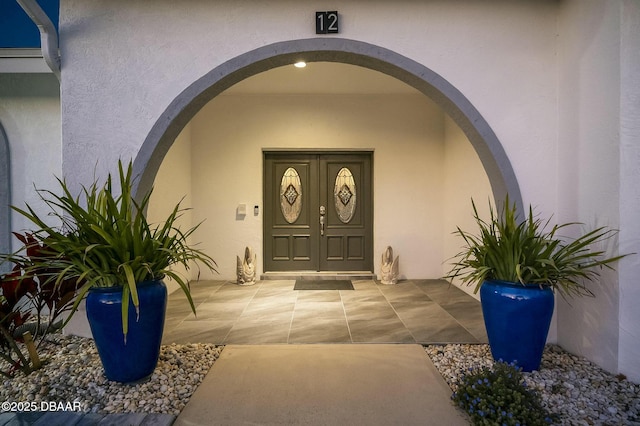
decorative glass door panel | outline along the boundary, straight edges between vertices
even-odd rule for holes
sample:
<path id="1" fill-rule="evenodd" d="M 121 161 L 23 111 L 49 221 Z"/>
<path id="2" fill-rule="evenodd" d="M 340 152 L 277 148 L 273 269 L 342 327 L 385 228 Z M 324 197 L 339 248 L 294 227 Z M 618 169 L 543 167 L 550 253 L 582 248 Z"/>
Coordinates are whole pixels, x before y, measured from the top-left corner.
<path id="1" fill-rule="evenodd" d="M 371 152 L 363 153 L 265 153 L 264 170 L 264 271 L 373 271 L 372 242 L 372 213 Z"/>

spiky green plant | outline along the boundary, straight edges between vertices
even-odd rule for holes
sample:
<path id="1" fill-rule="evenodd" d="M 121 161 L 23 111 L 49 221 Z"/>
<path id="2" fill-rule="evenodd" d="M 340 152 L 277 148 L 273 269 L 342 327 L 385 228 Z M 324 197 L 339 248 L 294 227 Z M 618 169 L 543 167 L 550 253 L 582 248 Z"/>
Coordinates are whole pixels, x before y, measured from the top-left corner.
<path id="1" fill-rule="evenodd" d="M 48 190 L 37 190 L 40 198 L 49 209 L 49 216 L 55 216 L 62 225 L 56 228 L 40 217 L 31 206 L 27 205 L 25 209 L 11 207 L 32 222 L 37 227 L 31 234 L 50 250 L 43 262 L 54 265 L 56 271 L 62 271 L 51 277 L 59 286 L 64 280 L 73 279 L 82 284 L 77 292 L 72 315 L 91 287 L 122 287 L 123 294 L 122 313 L 122 328 L 125 340 L 128 329 L 128 312 L 130 299 L 138 314 L 140 309 L 137 288 L 137 283 L 169 277 L 179 285 L 185 294 L 195 314 L 195 306 L 191 297 L 188 281 L 173 270 L 172 266 L 180 264 L 188 271 L 194 264 L 198 269 L 200 264 L 212 271 L 216 268 L 215 260 L 201 250 L 191 247 L 188 240 L 200 224 L 185 231 L 180 230 L 177 223 L 185 209 L 178 203 L 163 223 L 153 225 L 147 222 L 145 212 L 150 200 L 151 190 L 137 203 L 132 192 L 133 181 L 131 161 L 126 168 L 118 161 L 119 188 L 115 188 L 111 173 L 102 185 L 95 182 L 88 187 L 82 186 L 81 195 L 73 197 L 65 181 L 58 178 L 61 194 Z M 42 268 L 41 264 L 33 268 Z"/>
<path id="2" fill-rule="evenodd" d="M 489 221 L 482 220 L 472 199 L 473 215 L 478 228 L 477 235 L 458 228 L 454 233 L 462 238 L 464 242 L 463 249 L 453 257 L 455 261 L 445 278 L 450 279 L 459 278 L 467 285 L 476 284 L 475 293 L 479 290 L 485 280 L 495 280 L 526 284 L 536 284 L 550 287 L 564 296 L 593 296 L 593 292 L 586 286 L 587 282 L 595 280 L 599 275 L 603 267 L 614 269 L 611 265 L 625 255 L 606 257 L 604 250 L 592 250 L 593 246 L 603 242 L 616 235 L 617 231 L 604 227 L 600 227 L 572 239 L 560 235 L 561 229 L 582 224 L 574 222 L 550 226 L 550 219 L 543 220 L 535 216 L 531 205 L 525 220 L 519 220 L 515 203 L 510 203 L 508 196 L 499 212 L 489 205 Z"/>

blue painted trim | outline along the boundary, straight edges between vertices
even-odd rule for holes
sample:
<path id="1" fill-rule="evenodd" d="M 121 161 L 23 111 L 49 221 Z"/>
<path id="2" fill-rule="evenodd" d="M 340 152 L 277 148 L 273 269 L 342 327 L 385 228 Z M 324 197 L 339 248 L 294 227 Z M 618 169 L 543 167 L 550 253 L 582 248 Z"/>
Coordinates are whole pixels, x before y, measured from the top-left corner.
<path id="1" fill-rule="evenodd" d="M 0 48 L 40 48 L 40 33 L 37 27 L 15 0 L 0 0 Z M 53 23 L 58 32 L 60 0 L 39 0 L 38 3 Z"/>

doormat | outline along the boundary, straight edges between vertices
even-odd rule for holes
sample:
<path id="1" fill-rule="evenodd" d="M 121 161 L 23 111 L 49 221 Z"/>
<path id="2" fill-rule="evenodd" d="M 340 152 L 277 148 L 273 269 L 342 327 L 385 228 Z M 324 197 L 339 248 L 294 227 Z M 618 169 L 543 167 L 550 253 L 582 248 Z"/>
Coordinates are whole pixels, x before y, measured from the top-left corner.
<path id="1" fill-rule="evenodd" d="M 354 290 L 351 280 L 296 280 L 294 287 L 294 290 Z"/>

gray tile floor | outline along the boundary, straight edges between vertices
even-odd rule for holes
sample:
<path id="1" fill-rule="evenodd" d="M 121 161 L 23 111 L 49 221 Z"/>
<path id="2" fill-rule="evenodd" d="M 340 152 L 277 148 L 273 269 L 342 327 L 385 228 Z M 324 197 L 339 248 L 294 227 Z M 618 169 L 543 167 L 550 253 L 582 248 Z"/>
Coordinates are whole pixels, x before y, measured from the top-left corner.
<path id="1" fill-rule="evenodd" d="M 443 280 L 405 280 L 389 287 L 373 280 L 353 280 L 354 290 L 293 290 L 295 280 L 264 280 L 250 286 L 239 286 L 234 283 L 222 281 L 203 281 L 192 283 L 192 294 L 197 310 L 197 317 L 192 314 L 185 295 L 179 290 L 169 296 L 163 343 L 268 344 L 363 343 L 487 343 L 480 304 L 477 300 Z"/>

